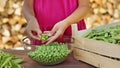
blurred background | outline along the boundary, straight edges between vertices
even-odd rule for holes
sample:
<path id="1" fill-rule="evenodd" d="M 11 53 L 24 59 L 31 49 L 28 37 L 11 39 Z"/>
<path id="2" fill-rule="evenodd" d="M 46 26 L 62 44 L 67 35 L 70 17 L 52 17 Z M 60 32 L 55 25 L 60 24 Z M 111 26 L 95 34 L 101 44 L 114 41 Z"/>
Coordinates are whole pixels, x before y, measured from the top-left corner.
<path id="1" fill-rule="evenodd" d="M 27 24 L 25 19 L 22 14 L 22 8 L 23 0 L 0 0 L 0 49 L 8 49 L 20 47 L 22 46 L 20 41 L 21 41 L 24 36 L 25 36 L 24 33 L 24 29 L 26 25 Z M 85 19 L 87 27 L 87 29 L 90 28 L 94 28 L 101 25 L 105 25 L 110 23 L 119 22 L 120 20 L 120 0 L 90 0 L 90 4 L 92 9 L 91 10 L 87 17 Z"/>

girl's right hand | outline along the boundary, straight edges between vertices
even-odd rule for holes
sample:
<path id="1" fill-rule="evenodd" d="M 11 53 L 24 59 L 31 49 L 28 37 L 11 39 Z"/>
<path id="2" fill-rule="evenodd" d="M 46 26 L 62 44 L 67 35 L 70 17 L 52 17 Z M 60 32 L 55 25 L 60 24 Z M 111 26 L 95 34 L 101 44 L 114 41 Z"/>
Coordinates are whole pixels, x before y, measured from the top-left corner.
<path id="1" fill-rule="evenodd" d="M 39 27 L 39 25 L 37 21 L 38 20 L 33 20 L 33 19 L 29 21 L 26 27 L 24 32 L 28 37 L 29 39 L 33 39 L 40 40 L 39 35 L 43 34 L 42 33 L 42 32 Z M 36 33 L 38 34 L 34 34 L 34 32 Z"/>

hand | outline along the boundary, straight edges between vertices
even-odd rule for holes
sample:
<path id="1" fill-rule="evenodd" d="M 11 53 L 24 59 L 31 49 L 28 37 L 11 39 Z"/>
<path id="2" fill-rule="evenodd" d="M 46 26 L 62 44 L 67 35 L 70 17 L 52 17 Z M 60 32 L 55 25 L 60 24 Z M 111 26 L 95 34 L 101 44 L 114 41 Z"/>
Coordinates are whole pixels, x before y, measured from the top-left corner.
<path id="1" fill-rule="evenodd" d="M 41 39 L 37 36 L 43 33 L 42 32 L 40 29 L 38 24 L 36 20 L 30 20 L 27 25 L 25 29 L 25 34 L 31 39 L 35 39 L 39 40 Z M 37 35 L 34 35 L 33 32 L 37 33 Z"/>
<path id="2" fill-rule="evenodd" d="M 49 30 L 49 34 L 48 32 L 49 36 L 51 36 L 47 41 L 46 45 L 47 44 L 48 44 L 52 42 L 63 35 L 66 29 L 69 25 L 66 23 L 68 22 L 62 21 L 59 22 L 54 25 L 54 26 L 50 32 Z"/>

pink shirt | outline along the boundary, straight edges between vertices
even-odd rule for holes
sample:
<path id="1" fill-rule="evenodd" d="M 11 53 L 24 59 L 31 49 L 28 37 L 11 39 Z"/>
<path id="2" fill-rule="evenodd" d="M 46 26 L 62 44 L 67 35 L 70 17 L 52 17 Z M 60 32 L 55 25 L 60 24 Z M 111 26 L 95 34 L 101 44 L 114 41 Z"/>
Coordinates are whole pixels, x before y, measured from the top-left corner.
<path id="1" fill-rule="evenodd" d="M 74 11 L 78 6 L 78 0 L 34 0 L 34 9 L 35 15 L 38 21 L 40 27 L 42 31 L 51 30 L 54 25 L 58 22 L 61 21 L 67 17 L 73 12 L 74 12 Z M 85 20 L 80 20 L 82 21 L 78 22 L 78 30 L 81 30 L 86 28 L 84 21 Z M 68 27 L 65 32 L 64 35 L 65 36 L 71 36 L 71 27 Z M 39 41 L 35 41 L 35 39 L 32 44 L 39 44 Z M 61 40 L 63 40 L 62 38 Z M 60 39 L 59 40 L 60 42 Z"/>

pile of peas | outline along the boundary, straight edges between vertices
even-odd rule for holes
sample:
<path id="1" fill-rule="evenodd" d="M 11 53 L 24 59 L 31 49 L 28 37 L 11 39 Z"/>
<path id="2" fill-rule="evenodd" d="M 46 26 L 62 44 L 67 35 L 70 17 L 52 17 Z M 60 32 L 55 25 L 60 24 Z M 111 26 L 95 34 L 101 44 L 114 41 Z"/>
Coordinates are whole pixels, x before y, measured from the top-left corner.
<path id="1" fill-rule="evenodd" d="M 35 51 L 32 51 L 27 54 L 34 60 L 45 65 L 50 65 L 57 64 L 65 60 L 69 53 L 70 53 L 70 49 L 69 51 L 67 44 L 63 43 L 59 43 L 56 42 L 52 43 L 51 43 L 47 45 L 43 44 L 44 45 L 38 46 L 36 47 Z"/>

